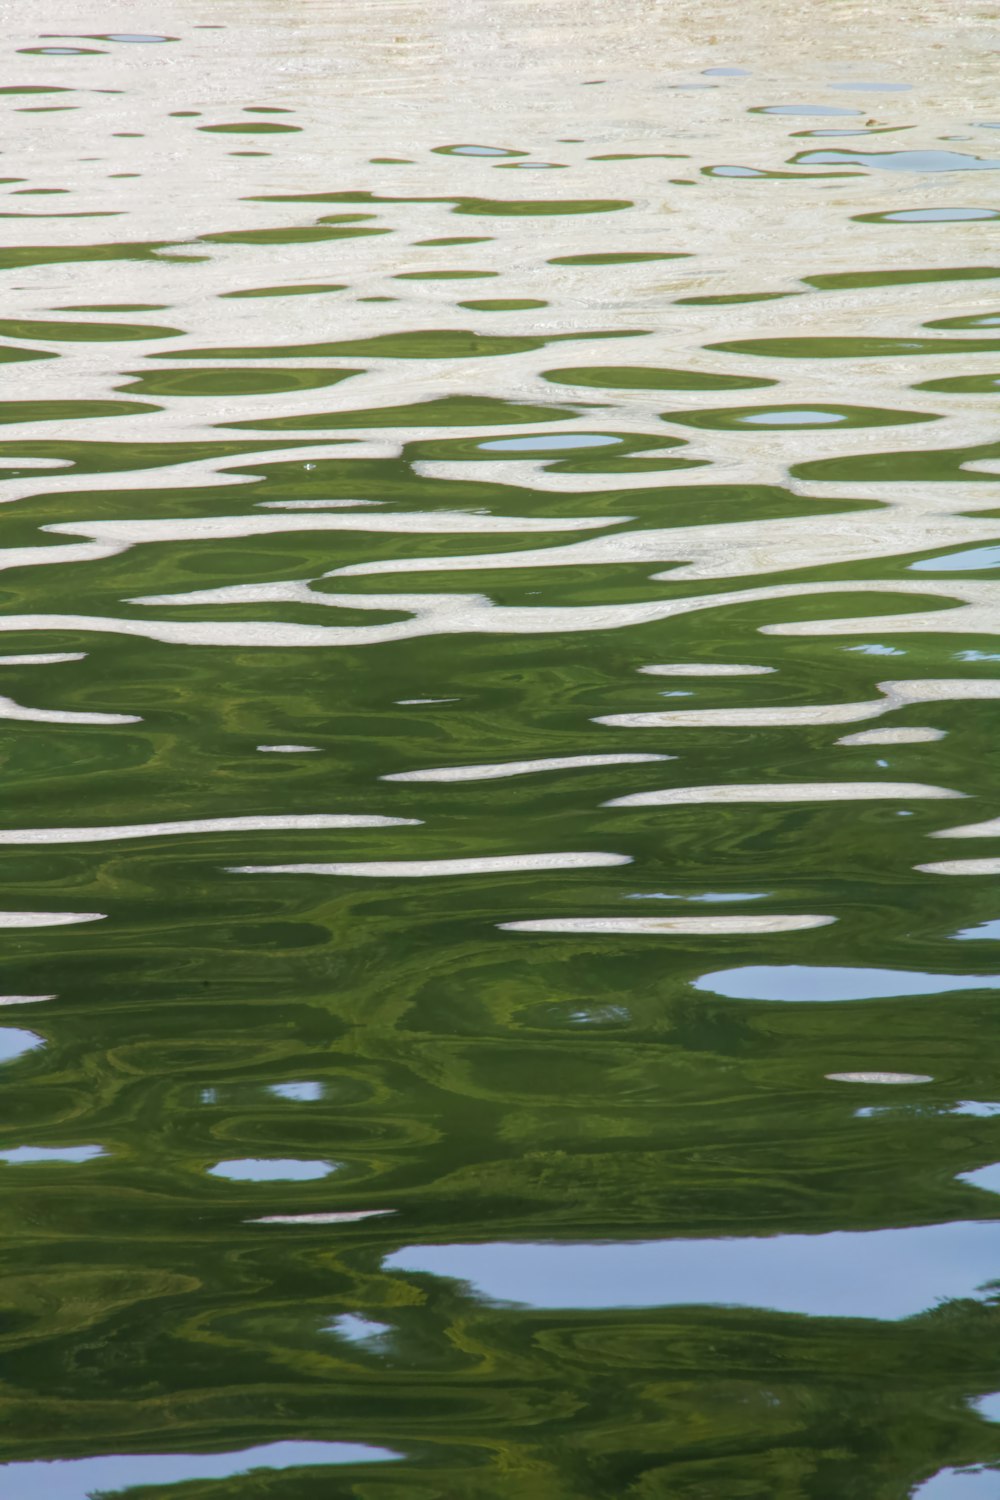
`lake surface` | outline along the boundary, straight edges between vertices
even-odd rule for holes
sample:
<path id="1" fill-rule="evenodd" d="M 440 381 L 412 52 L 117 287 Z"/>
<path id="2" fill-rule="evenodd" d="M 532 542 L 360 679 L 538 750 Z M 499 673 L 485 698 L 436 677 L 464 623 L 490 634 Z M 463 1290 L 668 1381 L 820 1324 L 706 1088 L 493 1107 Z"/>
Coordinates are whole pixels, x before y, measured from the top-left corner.
<path id="1" fill-rule="evenodd" d="M 67 4 L 55 13 L 15 4 L 4 41 L 0 467 L 2 541 L 0 1203 L 6 1274 L 0 1290 L 0 1491 L 6 1500 L 507 1500 L 996 1500 L 1000 1495 L 1000 487 L 999 22 L 982 2 L 940 17 L 908 3 L 756 6 L 302 0 Z"/>

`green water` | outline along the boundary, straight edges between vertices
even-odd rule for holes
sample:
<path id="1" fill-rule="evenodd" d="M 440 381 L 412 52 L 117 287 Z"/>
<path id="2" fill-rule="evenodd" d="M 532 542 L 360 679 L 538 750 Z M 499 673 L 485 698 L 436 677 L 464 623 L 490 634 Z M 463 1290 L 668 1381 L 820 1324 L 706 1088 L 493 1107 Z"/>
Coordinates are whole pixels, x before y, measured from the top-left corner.
<path id="1" fill-rule="evenodd" d="M 421 7 L 168 2 L 17 18 L 6 43 L 1 361 L 12 366 L 0 404 L 0 747 L 6 796 L 0 831 L 0 1230 L 0 1494 L 4 1500 L 625 1500 L 996 1500 L 1000 1495 L 1000 828 L 996 749 L 1000 670 L 1000 298 L 989 17 L 937 32 L 894 0 L 867 46 L 833 14 L 805 39 L 795 8 L 759 6 L 759 36 L 710 6 L 630 16 L 614 5 Z"/>

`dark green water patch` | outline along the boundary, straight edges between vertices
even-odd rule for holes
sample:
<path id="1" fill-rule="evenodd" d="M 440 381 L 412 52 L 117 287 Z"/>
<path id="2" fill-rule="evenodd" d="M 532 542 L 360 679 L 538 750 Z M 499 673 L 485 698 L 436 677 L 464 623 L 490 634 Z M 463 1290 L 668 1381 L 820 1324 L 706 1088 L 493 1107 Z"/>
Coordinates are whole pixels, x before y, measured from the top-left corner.
<path id="1" fill-rule="evenodd" d="M 134 401 L 93 401 L 68 399 L 48 401 L 0 401 L 0 424 L 58 421 L 75 422 L 92 419 L 132 415 L 158 411 L 159 407 L 147 403 Z"/>
<path id="2" fill-rule="evenodd" d="M 860 335 L 772 338 L 730 341 L 705 345 L 708 349 L 732 353 L 787 359 L 889 358 L 916 355 L 948 355 L 986 353 L 1000 351 L 1000 340 L 980 339 L 900 338 Z"/>
<path id="3" fill-rule="evenodd" d="M 49 359 L 59 357 L 52 351 L 19 348 L 15 346 L 0 346 L 0 363 L 12 363 L 40 359 Z"/>
<path id="4" fill-rule="evenodd" d="M 1000 326 L 1000 311 L 989 311 L 982 313 L 953 316 L 930 320 L 923 325 L 927 328 L 953 330 L 973 330 Z"/>
<path id="5" fill-rule="evenodd" d="M 933 392 L 964 394 L 995 394 L 1000 391 L 1000 373 L 948 377 L 922 382 L 914 385 L 912 389 Z"/>
<path id="6" fill-rule="evenodd" d="M 793 291 L 780 292 L 738 293 L 683 297 L 674 299 L 676 305 L 728 306 L 784 299 L 790 296 L 801 295 Z"/>
<path id="7" fill-rule="evenodd" d="M 168 304 L 156 303 L 136 303 L 108 303 L 67 305 L 56 308 L 55 311 L 90 312 L 128 312 L 165 310 Z"/>
<path id="8" fill-rule="evenodd" d="M 804 283 L 820 290 L 845 290 L 952 281 L 995 279 L 1000 275 L 1000 268 L 992 266 L 967 266 L 961 267 L 900 269 L 896 268 L 864 272 L 848 272 L 824 273 L 803 277 Z"/>
<path id="9" fill-rule="evenodd" d="M 254 196 L 248 201 L 284 202 L 381 204 L 386 203 L 439 203 L 452 205 L 453 213 L 503 217 L 557 216 L 615 211 L 632 207 L 632 200 L 604 199 L 570 200 L 501 200 L 471 197 L 403 197 L 376 194 L 368 191 L 344 191 L 342 192 Z"/>
<path id="10" fill-rule="evenodd" d="M 500 273 L 493 271 L 467 269 L 453 270 L 425 270 L 397 273 L 393 279 L 414 280 L 452 280 L 475 279 L 495 277 Z"/>
<path id="11" fill-rule="evenodd" d="M 595 330 L 543 336 L 487 335 L 459 329 L 430 329 L 393 334 L 376 335 L 369 338 L 297 345 L 283 345 L 261 348 L 223 348 L 170 351 L 161 356 L 166 358 L 217 359 L 266 359 L 284 357 L 312 357 L 327 356 L 438 359 L 496 356 L 533 351 L 565 340 L 626 337 L 634 337 L 646 330 L 614 331 Z"/>
<path id="12" fill-rule="evenodd" d="M 582 366 L 558 368 L 543 372 L 543 378 L 552 382 L 613 389 L 634 390 L 736 390 L 776 385 L 776 380 L 746 376 L 718 374 L 694 370 L 682 370 L 640 366 Z"/>
<path id="13" fill-rule="evenodd" d="M 346 283 L 314 283 L 303 285 L 282 285 L 233 291 L 219 294 L 221 299 L 249 299 L 265 297 L 276 297 L 309 295 L 334 292 L 346 289 Z"/>
<path id="14" fill-rule="evenodd" d="M 128 373 L 136 378 L 116 389 L 153 396 L 224 397 L 276 394 L 321 388 L 336 384 L 364 371 L 323 368 L 305 368 L 270 370 L 251 369 L 243 370 L 228 366 L 215 369 L 138 371 Z"/>
<path id="15" fill-rule="evenodd" d="M 456 305 L 470 310 L 490 312 L 525 311 L 551 305 L 547 301 L 536 299 L 496 298 L 498 299 L 480 299 L 461 301 Z"/>
<path id="16" fill-rule="evenodd" d="M 235 439 L 203 442 L 120 442 L 76 440 L 36 440 L 0 443 L 0 462 L 32 457 L 66 460 L 78 474 L 125 472 L 252 454 L 261 450 L 261 443 Z M 268 440 L 267 452 L 275 448 L 294 448 L 299 444 Z M 91 507 L 100 505 L 99 497 L 88 495 L 86 504 Z"/>
<path id="17" fill-rule="evenodd" d="M 180 336 L 183 330 L 165 326 L 132 324 L 54 321 L 19 319 L 0 319 L 0 335 L 23 339 L 37 338 L 52 342 L 103 342 L 149 340 Z"/>
<path id="18" fill-rule="evenodd" d="M 8 211 L 0 212 L 0 219 L 30 220 L 73 219 L 122 216 L 120 211 L 102 210 L 71 211 L 44 213 L 12 212 Z"/>
<path id="19" fill-rule="evenodd" d="M 686 153 L 660 153 L 652 152 L 644 153 L 622 152 L 620 153 L 605 153 L 592 156 L 587 159 L 595 161 L 618 160 L 656 159 L 690 159 Z"/>
<path id="20" fill-rule="evenodd" d="M 488 426 L 545 421 L 562 421 L 577 415 L 574 408 L 517 403 L 483 396 L 451 396 L 391 407 L 318 413 L 226 424 L 235 427 L 251 427 L 255 430 L 361 428 L 409 426 L 421 427 Z"/>
<path id="21" fill-rule="evenodd" d="M 136 261 L 191 262 L 206 259 L 187 252 L 186 247 L 183 254 L 172 253 L 182 248 L 169 241 L 90 245 L 42 246 L 37 245 L 0 248 L 0 270 L 13 270 L 30 266 L 80 262 Z"/>
<path id="22" fill-rule="evenodd" d="M 202 235 L 199 242 L 210 244 L 235 244 L 257 246 L 309 243 L 358 238 L 389 233 L 390 229 L 383 227 L 337 227 L 318 224 L 306 226 L 252 230 L 236 230 Z"/>
<path id="23" fill-rule="evenodd" d="M 806 430 L 833 427 L 867 428 L 890 425 L 902 425 L 939 420 L 935 414 L 841 405 L 818 404 L 806 406 L 780 406 L 732 407 L 708 410 L 661 413 L 663 420 L 710 430 Z"/>
<path id="24" fill-rule="evenodd" d="M 204 133 L 223 134 L 260 134 L 299 133 L 302 127 L 276 122 L 254 121 L 237 122 L 198 126 L 196 129 Z"/>
<path id="25" fill-rule="evenodd" d="M 602 266 L 606 265 L 640 263 L 669 260 L 691 257 L 687 252 L 644 252 L 608 251 L 568 255 L 551 258 L 548 263 L 558 265 Z"/>
<path id="26" fill-rule="evenodd" d="M 804 462 L 791 469 L 793 477 L 814 480 L 831 480 L 844 483 L 863 482 L 935 482 L 1000 483 L 1000 474 L 971 470 L 966 467 L 970 462 L 1000 459 L 1000 443 L 988 443 L 974 446 L 935 450 L 925 449 L 909 452 L 890 452 L 849 456 Z"/>

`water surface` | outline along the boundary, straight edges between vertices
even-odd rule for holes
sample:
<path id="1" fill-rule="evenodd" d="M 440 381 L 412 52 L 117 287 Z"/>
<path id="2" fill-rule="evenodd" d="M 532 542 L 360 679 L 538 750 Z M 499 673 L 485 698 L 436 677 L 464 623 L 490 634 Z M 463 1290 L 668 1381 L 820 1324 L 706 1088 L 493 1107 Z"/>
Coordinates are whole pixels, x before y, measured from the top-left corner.
<path id="1" fill-rule="evenodd" d="M 973 1500 L 1000 1495 L 1000 1025 L 1000 802 L 997 791 L 1000 307 L 994 196 L 996 19 L 980 4 L 940 17 L 897 0 L 884 7 L 721 6 L 520 5 L 191 4 L 69 4 L 56 17 L 18 11 L 5 42 L 1 361 L 12 368 L 0 409 L 2 559 L 0 905 L 9 1025 L 0 1030 L 0 1175 L 4 1239 L 0 1491 L 14 1500 L 269 1500 L 631 1497 L 635 1500 Z"/>

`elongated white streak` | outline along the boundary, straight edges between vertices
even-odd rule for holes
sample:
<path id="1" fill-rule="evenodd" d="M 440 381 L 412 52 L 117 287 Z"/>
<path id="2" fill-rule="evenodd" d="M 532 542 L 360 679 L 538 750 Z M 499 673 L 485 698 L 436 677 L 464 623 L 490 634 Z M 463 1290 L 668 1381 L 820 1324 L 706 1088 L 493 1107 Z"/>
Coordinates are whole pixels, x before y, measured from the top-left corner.
<path id="1" fill-rule="evenodd" d="M 350 499 L 312 500 L 308 499 L 265 501 L 259 502 L 259 509 L 264 510 L 318 511 L 382 506 L 388 502 L 379 500 L 354 498 Z"/>
<path id="2" fill-rule="evenodd" d="M 878 1071 L 856 1072 L 832 1073 L 824 1075 L 827 1080 L 839 1082 L 884 1085 L 900 1085 L 926 1083 L 933 1081 L 931 1075 Z"/>
<path id="3" fill-rule="evenodd" d="M 48 653 L 0 655 L 0 666 L 29 665 L 40 665 L 55 664 L 76 661 L 85 659 L 88 653 L 84 652 L 62 652 L 60 653 Z"/>
<path id="4" fill-rule="evenodd" d="M 615 866 L 632 863 L 631 856 L 598 852 L 571 852 L 565 853 L 520 855 L 414 861 L 384 861 L 258 865 L 228 867 L 230 873 L 262 874 L 306 874 L 371 877 L 412 878 L 510 873 Z"/>
<path id="5" fill-rule="evenodd" d="M 993 876 L 1000 875 L 1000 858 L 968 858 L 918 864 L 913 869 L 924 873 L 963 876 Z"/>
<path id="6" fill-rule="evenodd" d="M 0 928 L 28 928 L 58 926 L 104 920 L 107 914 L 99 913 L 24 911 L 0 911 Z"/>
<path id="7" fill-rule="evenodd" d="M 366 1219 L 396 1213 L 394 1209 L 374 1209 L 366 1210 L 294 1215 L 272 1215 L 255 1218 L 243 1221 L 252 1224 L 309 1225 L 323 1225 L 359 1222 Z"/>
<path id="8" fill-rule="evenodd" d="M 754 803 L 820 803 L 871 800 L 925 799 L 958 798 L 966 794 L 917 782 L 871 782 L 754 784 L 715 785 L 666 789 L 635 793 L 607 801 L 602 806 L 613 807 Z"/>
<path id="9" fill-rule="evenodd" d="M 937 838 L 973 838 L 992 837 L 1000 835 L 1000 817 L 936 831 L 930 835 Z"/>
<path id="10" fill-rule="evenodd" d="M 613 727 L 650 728 L 719 727 L 756 727 L 801 726 L 848 723 L 879 717 L 907 704 L 952 701 L 994 700 L 1000 698 L 1000 679 L 955 678 L 942 679 L 889 680 L 877 684 L 882 698 L 854 703 L 740 708 L 693 709 L 602 715 L 592 722 Z"/>
<path id="11" fill-rule="evenodd" d="M 827 915 L 778 915 L 764 916 L 733 916 L 621 918 L 605 917 L 581 917 L 522 920 L 497 924 L 499 930 L 527 933 L 630 935 L 752 935 L 809 930 L 834 923 L 838 918 Z"/>
<path id="12" fill-rule="evenodd" d="M 774 672 L 775 668 L 769 666 L 707 663 L 681 663 L 666 665 L 646 665 L 637 670 L 642 674 L 660 676 L 706 677 L 728 677 L 769 674 Z"/>
<path id="13" fill-rule="evenodd" d="M 314 606 L 404 612 L 409 618 L 372 625 L 324 625 L 265 620 L 143 620 L 101 615 L 45 614 L 10 615 L 0 618 L 0 631 L 79 630 L 136 637 L 171 644 L 215 647 L 299 649 L 364 645 L 454 633 L 539 635 L 619 629 L 736 604 L 844 592 L 883 592 L 891 586 L 885 583 L 776 585 L 689 598 L 614 605 L 546 606 L 499 606 L 479 594 L 333 594 L 312 591 L 305 581 L 232 586 L 172 595 L 148 595 L 127 601 L 145 606 L 210 604 L 305 603 Z M 652 727 L 661 722 L 768 725 L 837 722 L 876 716 L 894 705 L 876 701 L 870 704 L 751 710 L 719 710 L 677 715 L 628 715 L 600 717 L 593 722 Z M 950 630 L 996 631 L 996 611 L 992 605 L 973 621 L 959 609 L 933 615 L 939 629 L 946 618 Z M 954 595 L 958 587 L 949 581 L 947 588 L 925 583 L 915 592 Z M 906 586 L 891 584 L 893 590 L 907 592 Z M 41 549 L 43 557 L 56 549 Z"/>
<path id="14" fill-rule="evenodd" d="M 598 754 L 458 766 L 442 767 L 392 773 L 382 776 L 380 780 L 400 782 L 469 782 L 504 778 L 542 772 L 616 765 L 669 761 L 677 758 L 666 754 L 645 753 L 604 755 Z"/>
<path id="15" fill-rule="evenodd" d="M 418 826 L 422 820 L 378 816 L 331 814 L 327 815 L 284 815 L 197 819 L 131 825 L 0 830 L 0 845 L 43 845 L 88 843 L 192 834 L 262 831 L 291 831 L 405 826 Z"/>
<path id="16" fill-rule="evenodd" d="M 0 996 L 0 1006 L 10 1006 L 39 1003 L 52 1000 L 58 997 L 53 994 L 47 995 L 14 995 Z"/>
<path id="17" fill-rule="evenodd" d="M 272 514 L 81 521 L 51 523 L 41 528 L 45 533 L 88 538 L 91 542 L 121 550 L 136 544 L 241 538 L 297 532 L 356 531 L 402 534 L 470 534 L 589 531 L 619 524 L 628 517 L 538 517 L 480 514 L 449 510 L 383 513 L 309 510 L 308 514 L 286 511 Z"/>
<path id="18" fill-rule="evenodd" d="M 136 723 L 141 722 L 140 716 L 114 714 L 95 712 L 77 712 L 62 710 L 47 710 L 26 707 L 5 696 L 0 696 L 0 719 L 28 722 L 74 724 L 81 725 L 106 725 Z"/>
<path id="19" fill-rule="evenodd" d="M 887 727 L 868 730 L 840 737 L 835 743 L 846 746 L 887 745 L 932 742 L 945 738 L 945 731 L 932 728 L 897 728 Z"/>

